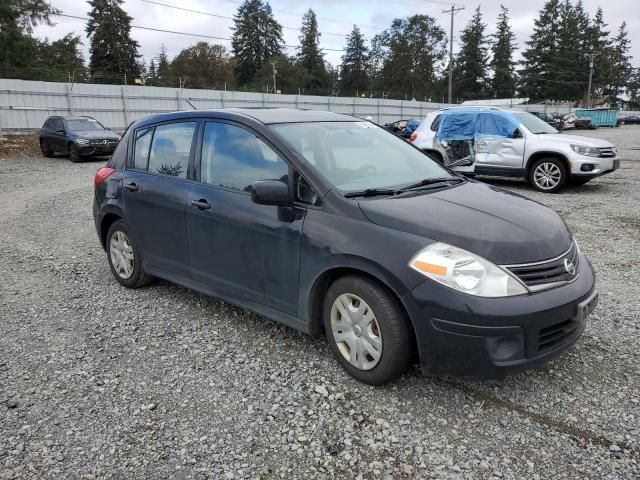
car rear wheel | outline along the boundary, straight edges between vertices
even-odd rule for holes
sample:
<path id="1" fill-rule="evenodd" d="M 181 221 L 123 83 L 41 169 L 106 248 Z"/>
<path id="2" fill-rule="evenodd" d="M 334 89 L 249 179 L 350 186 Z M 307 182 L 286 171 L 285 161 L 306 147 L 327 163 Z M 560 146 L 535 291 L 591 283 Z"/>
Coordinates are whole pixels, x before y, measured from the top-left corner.
<path id="1" fill-rule="evenodd" d="M 408 323 L 394 298 L 378 284 L 366 278 L 358 276 L 346 276 L 335 281 L 327 291 L 323 307 L 324 325 L 326 336 L 331 347 L 339 362 L 348 373 L 361 382 L 372 385 L 381 385 L 402 375 L 410 367 L 413 356 L 413 337 Z"/>
<path id="2" fill-rule="evenodd" d="M 79 151 L 78 147 L 74 144 L 70 144 L 68 148 L 69 156 L 70 160 L 74 163 L 77 163 L 81 161 L 80 151 Z"/>
<path id="3" fill-rule="evenodd" d="M 152 276 L 145 273 L 142 265 L 140 251 L 130 235 L 129 230 L 125 222 L 121 220 L 118 220 L 110 226 L 107 236 L 106 243 L 109 264 L 113 275 L 119 283 L 128 288 L 138 288 L 148 284 L 153 280 Z"/>
<path id="4" fill-rule="evenodd" d="M 549 193 L 554 193 L 560 190 L 567 182 L 567 170 L 565 166 L 559 159 L 550 157 L 537 160 L 532 166 L 529 173 L 529 181 L 533 187 L 542 192 Z"/>
<path id="5" fill-rule="evenodd" d="M 45 139 L 41 139 L 40 142 L 40 146 L 42 154 L 46 157 L 50 157 L 53 156 L 54 152 L 50 147 L 48 141 Z"/>

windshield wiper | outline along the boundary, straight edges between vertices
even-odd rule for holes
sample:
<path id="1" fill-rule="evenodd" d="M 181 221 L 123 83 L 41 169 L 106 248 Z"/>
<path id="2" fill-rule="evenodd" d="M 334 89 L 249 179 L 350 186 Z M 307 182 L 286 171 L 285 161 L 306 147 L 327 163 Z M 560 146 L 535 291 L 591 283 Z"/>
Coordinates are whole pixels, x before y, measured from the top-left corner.
<path id="1" fill-rule="evenodd" d="M 394 195 L 399 191 L 391 189 L 387 189 L 370 188 L 360 191 L 349 192 L 344 195 L 346 198 L 361 197 L 368 197 L 388 195 Z"/>
<path id="2" fill-rule="evenodd" d="M 398 190 L 398 192 L 404 192 L 435 184 L 453 182 L 457 183 L 466 181 L 460 177 L 453 177 L 444 177 L 430 178 L 424 179 L 419 182 L 406 186 Z"/>

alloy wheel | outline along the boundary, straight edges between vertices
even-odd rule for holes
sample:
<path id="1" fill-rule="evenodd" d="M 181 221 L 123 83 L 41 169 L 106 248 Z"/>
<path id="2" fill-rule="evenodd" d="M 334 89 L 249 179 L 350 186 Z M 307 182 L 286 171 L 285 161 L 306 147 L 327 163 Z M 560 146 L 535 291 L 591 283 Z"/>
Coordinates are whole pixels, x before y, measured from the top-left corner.
<path id="1" fill-rule="evenodd" d="M 353 366 L 361 370 L 371 370 L 377 365 L 381 358 L 383 345 L 381 331 L 373 311 L 363 299 L 356 295 L 349 293 L 345 293 L 338 296 L 333 303 L 331 310 L 331 326 L 334 339 L 341 355 Z"/>
<path id="2" fill-rule="evenodd" d="M 117 231 L 111 236 L 109 251 L 112 265 L 118 276 L 123 279 L 128 279 L 133 275 L 134 267 L 134 254 L 132 245 L 126 234 L 121 231 Z"/>
<path id="3" fill-rule="evenodd" d="M 560 169 L 556 164 L 549 162 L 544 162 L 537 166 L 534 172 L 534 181 L 541 190 L 551 190 L 556 187 L 560 182 L 562 177 L 562 173 Z"/>

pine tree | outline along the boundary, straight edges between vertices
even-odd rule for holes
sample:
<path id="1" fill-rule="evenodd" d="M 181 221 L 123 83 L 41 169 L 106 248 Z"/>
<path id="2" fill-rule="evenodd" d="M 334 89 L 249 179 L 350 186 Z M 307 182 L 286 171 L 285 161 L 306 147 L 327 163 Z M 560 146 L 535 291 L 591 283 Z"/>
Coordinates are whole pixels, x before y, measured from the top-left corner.
<path id="1" fill-rule="evenodd" d="M 497 30 L 493 37 L 495 41 L 492 46 L 492 60 L 490 65 L 493 70 L 493 74 L 492 85 L 493 93 L 496 98 L 511 98 L 515 96 L 516 90 L 516 77 L 515 68 L 516 62 L 512 59 L 516 49 L 515 36 L 509 23 L 509 10 L 501 4 L 501 11 L 498 17 Z"/>
<path id="2" fill-rule="evenodd" d="M 561 7 L 560 0 L 548 0 L 541 11 L 539 17 L 534 22 L 534 31 L 530 39 L 527 43 L 528 48 L 523 54 L 523 68 L 520 75 L 521 83 L 520 90 L 522 94 L 535 101 L 555 98 L 555 86 L 553 82 L 554 74 L 554 56 L 559 44 L 559 28 Z"/>
<path id="3" fill-rule="evenodd" d="M 89 65 L 90 73 L 93 79 L 103 82 L 121 83 L 126 76 L 127 82 L 133 84 L 140 76 L 140 70 L 138 62 L 138 43 L 130 37 L 131 23 L 132 18 L 120 7 L 124 0 L 89 0 L 91 8 L 86 29 L 87 36 L 90 40 L 90 51 L 91 55 Z"/>
<path id="4" fill-rule="evenodd" d="M 433 97 L 438 67 L 446 55 L 446 35 L 433 18 L 425 15 L 415 15 L 405 19 L 394 19 L 390 28 L 375 36 L 372 42 L 372 50 L 370 58 L 375 90 L 393 98 L 412 98 L 421 99 Z"/>
<path id="5" fill-rule="evenodd" d="M 156 64 L 154 59 L 152 59 L 149 64 L 148 70 L 147 71 L 147 75 L 145 79 L 145 85 L 152 86 L 156 86 L 157 78 L 157 69 Z"/>
<path id="6" fill-rule="evenodd" d="M 88 74 L 80 47 L 82 43 L 80 37 L 69 34 L 60 39 L 50 43 L 47 39 L 38 42 L 37 56 L 31 60 L 34 70 L 41 72 L 38 76 L 38 79 L 52 81 L 65 81 L 83 82 L 88 80 Z"/>
<path id="7" fill-rule="evenodd" d="M 166 48 L 164 44 L 161 44 L 161 48 L 158 55 L 156 81 L 155 86 L 161 86 L 165 87 L 174 86 L 175 84 L 171 71 L 169 58 L 168 57 Z"/>
<path id="8" fill-rule="evenodd" d="M 310 8 L 303 16 L 302 23 L 301 34 L 299 38 L 300 45 L 297 60 L 308 73 L 308 81 L 300 87 L 309 90 L 309 93 L 318 93 L 321 89 L 324 93 L 329 85 L 329 77 L 325 66 L 324 57 L 319 45 L 320 34 L 318 31 L 318 25 L 315 12 Z"/>
<path id="9" fill-rule="evenodd" d="M 602 9 L 599 6 L 588 30 L 588 36 L 587 47 L 590 53 L 596 54 L 592 83 L 592 97 L 596 98 L 603 95 L 605 86 L 608 82 L 608 76 L 611 70 L 611 42 L 609 36 Z"/>
<path id="10" fill-rule="evenodd" d="M 629 54 L 631 44 L 628 35 L 626 21 L 619 26 L 618 32 L 611 45 L 611 54 L 609 63 L 611 67 L 608 77 L 608 83 L 605 94 L 609 102 L 614 105 L 620 106 L 623 102 L 622 97 L 626 90 L 626 86 L 630 81 L 632 74 L 631 56 Z"/>
<path id="11" fill-rule="evenodd" d="M 261 0 L 245 0 L 238 9 L 234 19 L 234 32 L 232 38 L 232 50 L 236 59 L 235 73 L 237 82 L 241 85 L 245 86 L 252 83 L 257 73 L 271 58 L 281 54 L 283 47 L 282 26 L 275 20 L 270 4 Z"/>
<path id="12" fill-rule="evenodd" d="M 365 43 L 364 37 L 359 28 L 354 24 L 354 28 L 347 38 L 347 43 L 340 67 L 340 88 L 343 95 L 353 95 L 366 92 L 369 87 L 368 62 L 368 49 Z"/>
<path id="13" fill-rule="evenodd" d="M 472 18 L 463 31 L 461 37 L 462 44 L 457 59 L 454 72 L 454 96 L 463 99 L 480 99 L 488 97 L 488 46 L 485 34 L 486 26 L 482 21 L 482 14 L 478 5 Z"/>
<path id="14" fill-rule="evenodd" d="M 20 76 L 21 69 L 33 66 L 33 59 L 38 53 L 38 41 L 31 37 L 32 29 L 39 24 L 51 25 L 50 16 L 59 12 L 44 0 L 1 0 L 0 5 L 0 68 L 5 76 Z"/>

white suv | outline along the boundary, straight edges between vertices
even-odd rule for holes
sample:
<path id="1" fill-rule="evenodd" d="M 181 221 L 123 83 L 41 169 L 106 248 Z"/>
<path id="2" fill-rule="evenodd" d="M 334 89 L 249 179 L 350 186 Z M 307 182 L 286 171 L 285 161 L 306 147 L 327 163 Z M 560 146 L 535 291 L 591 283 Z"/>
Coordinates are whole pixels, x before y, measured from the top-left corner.
<path id="1" fill-rule="evenodd" d="M 568 182 L 581 185 L 598 176 L 609 173 L 619 168 L 620 163 L 615 146 L 607 141 L 586 137 L 562 134 L 539 118 L 527 112 L 511 109 L 487 107 L 454 107 L 430 112 L 411 137 L 414 145 L 435 157 L 454 170 L 467 174 L 525 177 L 531 185 L 542 192 L 557 192 Z"/>

